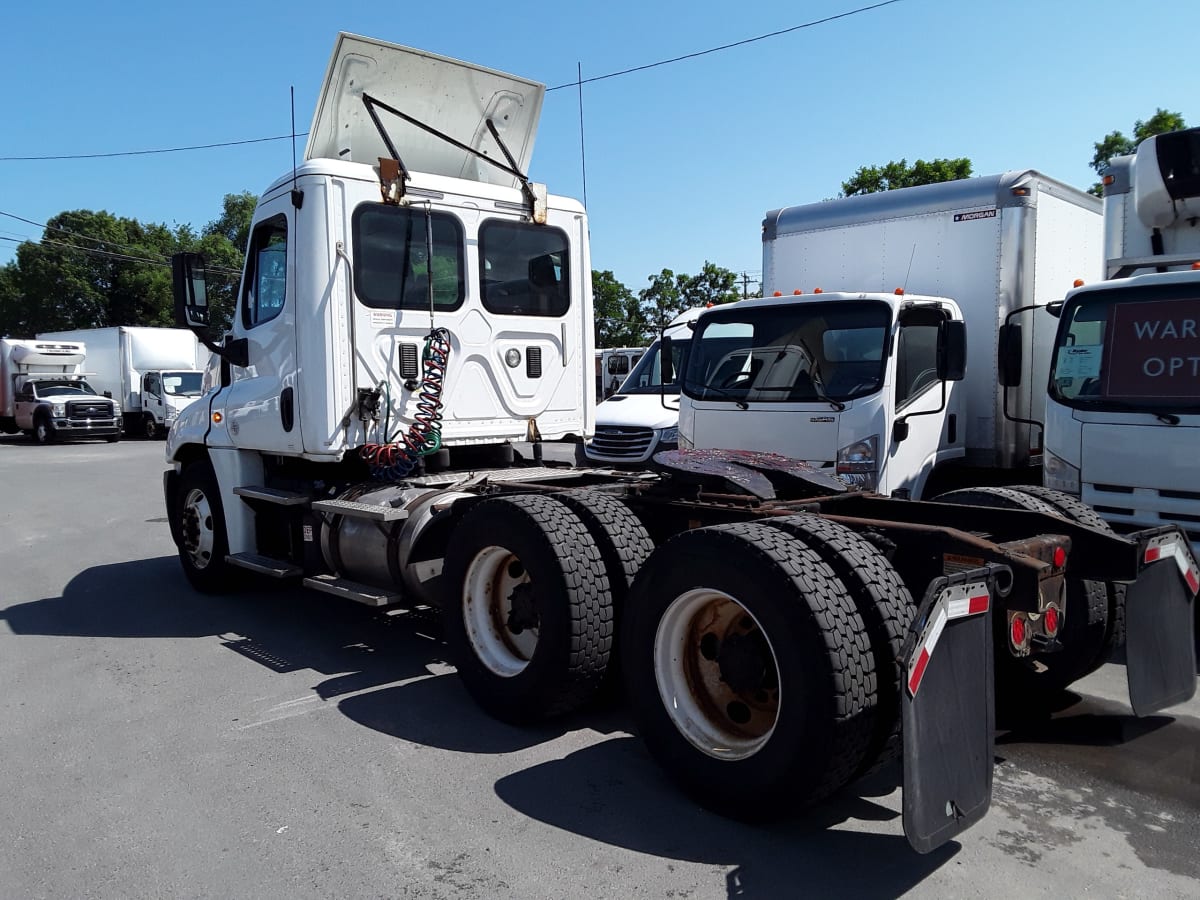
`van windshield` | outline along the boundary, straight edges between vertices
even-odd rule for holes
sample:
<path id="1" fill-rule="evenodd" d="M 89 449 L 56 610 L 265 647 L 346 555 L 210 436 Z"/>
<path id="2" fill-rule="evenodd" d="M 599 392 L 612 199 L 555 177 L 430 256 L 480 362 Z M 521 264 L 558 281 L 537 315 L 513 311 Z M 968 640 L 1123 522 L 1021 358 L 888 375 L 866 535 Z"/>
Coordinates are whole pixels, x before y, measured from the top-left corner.
<path id="1" fill-rule="evenodd" d="M 679 387 L 676 379 L 686 362 L 690 340 L 685 338 L 671 340 L 672 369 L 673 373 L 672 381 L 662 385 L 660 350 L 660 342 L 656 340 L 645 353 L 616 393 L 633 395 L 642 394 L 657 394 L 661 392 L 669 394 L 679 394 Z"/>
<path id="2" fill-rule="evenodd" d="M 1121 410 L 1137 409 L 1147 412 L 1200 410 L 1200 297 L 1194 287 L 1172 285 L 1078 293 L 1063 311 L 1053 354 L 1049 393 L 1058 401 L 1077 408 Z"/>
<path id="3" fill-rule="evenodd" d="M 879 391 L 883 383 L 886 339 L 891 322 L 890 307 L 879 301 L 840 301 L 748 307 L 744 304 L 702 316 L 692 339 L 683 380 L 683 391 L 694 399 L 772 402 L 844 401 Z"/>

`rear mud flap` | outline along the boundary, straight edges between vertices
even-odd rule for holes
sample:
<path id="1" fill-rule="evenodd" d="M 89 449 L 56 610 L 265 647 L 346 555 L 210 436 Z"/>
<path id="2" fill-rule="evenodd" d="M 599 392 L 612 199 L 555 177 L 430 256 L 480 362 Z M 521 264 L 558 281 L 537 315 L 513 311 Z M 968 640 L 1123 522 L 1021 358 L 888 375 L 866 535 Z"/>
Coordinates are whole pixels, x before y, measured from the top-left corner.
<path id="1" fill-rule="evenodd" d="M 994 564 L 934 580 L 927 590 L 905 645 L 906 679 L 902 700 L 903 756 L 903 817 L 905 834 L 913 849 L 927 854 L 980 820 L 985 814 L 991 802 L 994 750 L 994 696 L 992 606 L 995 598 L 1008 593 L 1012 582 L 1011 569 Z"/>
<path id="2" fill-rule="evenodd" d="M 1142 568 L 1136 581 L 1128 585 L 1126 595 L 1126 666 L 1130 703 L 1136 716 L 1145 716 L 1190 699 L 1196 690 L 1196 655 L 1193 630 L 1193 602 L 1200 583 L 1200 572 L 1183 534 L 1173 527 L 1130 535 L 1137 543 Z"/>

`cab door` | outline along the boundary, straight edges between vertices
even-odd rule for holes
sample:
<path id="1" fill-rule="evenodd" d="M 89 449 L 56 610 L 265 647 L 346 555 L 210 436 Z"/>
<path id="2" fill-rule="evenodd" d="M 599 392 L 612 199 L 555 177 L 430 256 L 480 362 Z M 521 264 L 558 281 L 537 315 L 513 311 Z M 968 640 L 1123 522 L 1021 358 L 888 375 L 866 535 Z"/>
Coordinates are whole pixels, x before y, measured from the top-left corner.
<path id="1" fill-rule="evenodd" d="M 240 448 L 287 453 L 302 451 L 296 394 L 298 366 L 297 362 L 294 239 L 290 226 L 291 206 L 287 195 L 259 204 L 259 220 L 252 231 L 233 330 L 235 338 L 245 338 L 247 345 L 247 366 L 231 366 L 231 384 L 225 396 L 224 410 L 232 443 Z"/>
<path id="2" fill-rule="evenodd" d="M 161 424 L 165 419 L 165 409 L 160 376 L 156 373 L 149 373 L 143 377 L 141 394 L 143 411 L 153 416 L 156 422 Z"/>
<path id="3" fill-rule="evenodd" d="M 38 402 L 34 394 L 32 384 L 25 384 L 14 398 L 14 417 L 17 427 L 24 430 L 28 430 L 32 428 L 33 413 L 36 408 Z"/>
<path id="4" fill-rule="evenodd" d="M 937 375 L 938 320 L 923 319 L 907 322 L 902 320 L 896 343 L 895 360 L 895 416 L 908 422 L 908 435 L 902 442 L 896 442 L 893 434 L 882 435 L 891 445 L 887 454 L 887 489 L 891 492 L 898 490 L 910 491 L 913 497 L 935 464 L 939 449 L 952 438 L 956 440 L 960 436 L 948 434 L 948 412 L 943 408 L 943 382 Z"/>

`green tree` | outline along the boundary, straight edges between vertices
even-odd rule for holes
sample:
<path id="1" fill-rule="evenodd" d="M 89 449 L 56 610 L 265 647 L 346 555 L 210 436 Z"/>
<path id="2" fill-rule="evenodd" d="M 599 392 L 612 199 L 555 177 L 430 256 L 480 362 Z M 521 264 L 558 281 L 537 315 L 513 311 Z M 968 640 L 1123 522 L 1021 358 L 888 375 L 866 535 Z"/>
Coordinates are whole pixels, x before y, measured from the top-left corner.
<path id="1" fill-rule="evenodd" d="M 608 270 L 602 272 L 593 270 L 592 281 L 594 301 L 596 346 L 600 348 L 628 346 L 639 346 L 643 343 L 647 330 L 646 323 L 634 294 Z"/>
<path id="2" fill-rule="evenodd" d="M 1094 144 L 1094 154 L 1090 164 L 1096 173 L 1103 179 L 1112 158 L 1134 153 L 1139 143 L 1151 136 L 1184 129 L 1187 127 L 1181 114 L 1158 108 L 1148 120 L 1137 120 L 1134 124 L 1132 138 L 1127 137 L 1120 131 L 1112 131 L 1100 141 Z M 1097 182 L 1090 188 L 1090 192 L 1098 196 L 1103 194 L 1103 182 Z"/>
<path id="3" fill-rule="evenodd" d="M 203 235 L 207 237 L 217 235 L 224 237 L 239 253 L 244 253 L 248 240 L 250 227 L 258 199 L 252 192 L 244 191 L 236 194 L 226 194 L 223 199 L 223 211 L 220 217 L 208 223 L 203 230 Z"/>
<path id="4" fill-rule="evenodd" d="M 738 274 L 706 261 L 699 275 L 687 277 L 679 287 L 685 309 L 710 304 L 718 305 L 741 299 Z"/>
<path id="5" fill-rule="evenodd" d="M 970 177 L 972 173 L 972 162 L 966 158 L 940 158 L 929 161 L 918 159 L 910 166 L 905 159 L 889 162 L 881 166 L 860 167 L 850 179 L 842 183 L 842 196 L 850 196 L 884 191 L 913 186 L 956 180 Z"/>
<path id="6" fill-rule="evenodd" d="M 678 274 L 666 268 L 657 275 L 650 277 L 650 285 L 639 293 L 639 303 L 643 316 L 653 332 L 660 329 L 685 310 L 699 306 L 714 305 L 736 301 L 741 298 L 737 273 L 706 261 L 698 275 Z"/>

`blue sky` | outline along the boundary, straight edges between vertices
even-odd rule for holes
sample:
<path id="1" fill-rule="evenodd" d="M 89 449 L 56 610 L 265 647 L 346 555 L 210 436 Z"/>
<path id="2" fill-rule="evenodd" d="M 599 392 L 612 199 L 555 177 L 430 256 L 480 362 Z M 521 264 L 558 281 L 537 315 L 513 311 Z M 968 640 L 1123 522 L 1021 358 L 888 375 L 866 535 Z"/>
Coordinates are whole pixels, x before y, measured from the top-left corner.
<path id="1" fill-rule="evenodd" d="M 740 47 L 583 86 L 583 112 L 593 268 L 610 270 L 636 292 L 661 268 L 694 274 L 706 260 L 754 276 L 761 269 L 760 223 L 767 210 L 831 197 L 858 166 L 905 159 L 969 156 L 978 175 L 1029 167 L 1085 188 L 1095 179 L 1088 165 L 1095 140 L 1165 107 L 1200 125 L 1200 79 L 1186 34 L 1195 22 L 1195 0 L 1149 0 L 1136 4 L 1094 0 L 900 0 L 888 6 Z M 295 87 L 297 131 L 306 132 L 336 34 L 343 30 L 417 47 L 556 85 L 604 74 L 772 32 L 867 5 L 869 0 L 734 3 L 608 0 L 603 3 L 484 2 L 424 3 L 311 2 L 91 3 L 63 0 L 56 3 L 12 3 L 0 17 L 0 62 L 6 75 L 0 157 L 122 152 L 261 138 L 290 133 L 289 86 Z M 287 140 L 229 148 L 104 159 L 0 162 L 0 211 L 41 223 L 64 209 L 99 209 L 149 222 L 190 223 L 199 228 L 219 215 L 224 193 L 261 190 L 292 165 Z M 582 198 L 579 96 L 574 86 L 548 92 L 529 175 L 556 193 Z M 13 258 L 14 238 L 40 237 L 41 229 L 0 215 L 0 264 Z"/>

